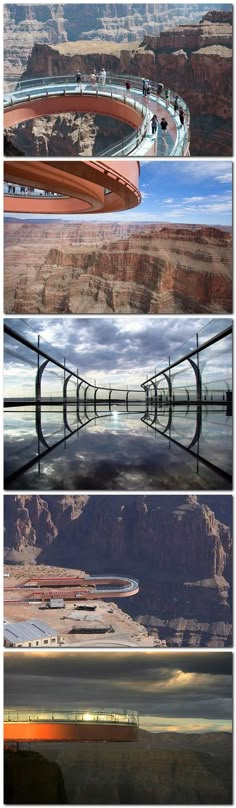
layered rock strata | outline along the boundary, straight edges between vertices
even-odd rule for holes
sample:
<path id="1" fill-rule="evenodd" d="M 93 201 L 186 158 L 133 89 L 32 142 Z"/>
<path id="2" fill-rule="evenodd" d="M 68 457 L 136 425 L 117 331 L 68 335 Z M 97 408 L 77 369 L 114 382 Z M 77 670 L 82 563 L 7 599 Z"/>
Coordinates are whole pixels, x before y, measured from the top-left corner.
<path id="1" fill-rule="evenodd" d="M 141 39 L 144 34 L 158 34 L 161 29 L 188 22 L 190 15 L 192 22 L 199 21 L 201 17 L 209 8 L 209 4 L 187 3 L 181 3 L 169 5 L 152 3 L 144 4 L 129 3 L 125 4 L 80 4 L 80 14 L 74 4 L 58 4 L 28 5 L 12 3 L 4 5 L 4 25 L 5 41 L 4 45 L 5 67 L 5 77 L 20 74 L 26 65 L 28 56 L 35 42 L 42 44 L 72 43 L 77 40 L 100 40 L 101 51 L 105 42 L 118 43 L 130 42 Z M 82 41 L 80 47 L 83 47 Z"/>
<path id="2" fill-rule="evenodd" d="M 66 154 L 66 157 L 98 155 L 102 149 L 110 147 L 130 135 L 133 130 L 129 125 L 106 116 L 87 114 L 72 112 L 59 115 L 54 115 L 44 118 L 37 118 L 9 128 L 5 130 L 5 153 L 9 154 L 13 150 L 19 149 L 24 156 L 32 156 L 51 157 Z"/>
<path id="3" fill-rule="evenodd" d="M 35 551 L 35 559 L 37 563 L 71 568 L 84 569 L 91 574 L 116 572 L 120 574 L 131 574 L 140 580 L 140 593 L 134 598 L 127 599 L 126 610 L 133 618 L 144 626 L 156 641 L 165 641 L 168 646 L 229 646 L 231 642 L 231 592 L 232 578 L 231 497 L 167 496 L 92 497 L 50 496 L 43 497 L 19 495 L 5 498 L 5 540 L 6 560 L 14 562 L 25 559 L 28 546 L 32 562 L 32 544 Z"/>
<path id="4" fill-rule="evenodd" d="M 78 69 L 85 74 L 105 67 L 109 74 L 126 74 L 149 78 L 153 82 L 161 81 L 184 99 L 190 109 L 191 119 L 191 136 L 190 147 L 192 156 L 226 156 L 232 154 L 232 27 L 229 16 L 219 15 L 203 18 L 200 24 L 179 26 L 169 30 L 161 31 L 158 36 L 145 34 L 138 48 L 121 50 L 118 54 L 113 52 L 111 44 L 110 53 L 102 53 L 99 47 L 97 53 L 91 48 L 74 48 L 72 53 L 65 53 L 64 45 L 55 47 L 45 44 L 35 44 L 28 59 L 27 66 L 22 78 L 52 75 L 65 75 L 74 74 Z"/>
<path id="5" fill-rule="evenodd" d="M 160 224 L 126 225 L 119 222 L 115 225 L 94 223 L 91 237 L 91 224 L 41 223 L 23 222 L 7 219 L 5 227 L 5 313 L 110 313 L 114 312 L 137 313 L 188 313 L 201 312 L 223 313 L 232 311 L 232 282 L 231 278 L 232 248 L 231 232 L 223 228 Z"/>

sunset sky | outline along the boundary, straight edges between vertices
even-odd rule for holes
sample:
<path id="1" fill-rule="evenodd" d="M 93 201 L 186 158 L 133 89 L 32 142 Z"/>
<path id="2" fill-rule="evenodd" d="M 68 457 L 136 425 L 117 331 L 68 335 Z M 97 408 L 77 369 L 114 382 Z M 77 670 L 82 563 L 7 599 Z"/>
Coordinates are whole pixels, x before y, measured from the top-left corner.
<path id="1" fill-rule="evenodd" d="M 46 651 L 5 653 L 5 707 L 15 707 L 53 709 L 117 709 L 129 709 L 138 710 L 141 728 L 155 732 L 162 731 L 196 732 L 231 731 L 232 707 L 232 677 L 231 673 L 232 657 L 231 652 L 174 652 L 150 650 L 146 652 L 99 652 L 95 654 L 86 652 L 59 653 Z"/>

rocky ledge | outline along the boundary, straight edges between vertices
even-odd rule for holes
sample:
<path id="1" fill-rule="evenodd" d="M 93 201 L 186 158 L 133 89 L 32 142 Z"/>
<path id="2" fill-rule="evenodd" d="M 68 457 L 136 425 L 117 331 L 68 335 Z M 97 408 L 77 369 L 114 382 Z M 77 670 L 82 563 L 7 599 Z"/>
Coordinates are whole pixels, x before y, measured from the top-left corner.
<path id="1" fill-rule="evenodd" d="M 228 229 L 211 227 L 157 224 L 127 225 L 119 222 L 115 225 L 93 223 L 93 238 L 91 238 L 91 224 L 68 224 L 60 221 L 45 224 L 7 220 L 5 226 L 5 313 L 109 313 L 118 312 L 133 313 L 223 313 L 232 311 L 232 282 L 231 277 L 232 255 L 232 236 Z"/>
<path id="2" fill-rule="evenodd" d="M 161 641 L 170 646 L 194 646 L 221 647 L 231 645 L 232 539 L 231 535 L 232 505 L 230 497 L 202 496 L 105 496 L 45 496 L 18 495 L 6 497 L 5 506 L 5 559 L 13 564 L 27 561 L 68 569 L 81 569 L 90 574 L 115 573 L 132 575 L 140 580 L 140 593 L 122 604 L 122 608 L 151 635 L 155 644 Z"/>
<path id="3" fill-rule="evenodd" d="M 47 75 L 74 74 L 78 68 L 83 73 L 90 73 L 95 67 L 98 71 L 103 67 L 112 74 L 127 74 L 146 77 L 153 81 L 161 81 L 178 94 L 183 97 L 189 107 L 191 115 L 191 140 L 190 144 L 192 156 L 226 156 L 232 154 L 232 29 L 231 18 L 220 15 L 206 16 L 197 24 L 180 26 L 162 31 L 157 35 L 146 34 L 138 47 L 113 52 L 112 42 L 109 53 L 99 48 L 97 53 L 89 45 L 72 49 L 73 53 L 66 53 L 63 45 L 35 44 L 29 57 L 23 78 Z"/>

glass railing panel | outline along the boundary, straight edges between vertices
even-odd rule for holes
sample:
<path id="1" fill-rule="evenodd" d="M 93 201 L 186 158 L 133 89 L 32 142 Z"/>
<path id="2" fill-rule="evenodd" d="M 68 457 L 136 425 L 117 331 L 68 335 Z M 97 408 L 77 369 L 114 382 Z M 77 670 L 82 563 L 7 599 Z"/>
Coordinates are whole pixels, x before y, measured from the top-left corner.
<path id="1" fill-rule="evenodd" d="M 222 332 L 226 329 L 232 325 L 232 321 L 228 318 L 221 318 L 220 321 L 217 317 L 217 319 L 213 319 L 201 328 L 198 333 L 198 338 L 199 346 L 204 344 L 207 341 L 217 335 L 222 331 Z"/>
<path id="2" fill-rule="evenodd" d="M 194 332 L 190 337 L 171 353 L 170 360 L 171 364 L 177 361 L 183 357 L 185 355 L 196 349 L 197 345 L 197 340 L 196 335 Z"/>
<path id="3" fill-rule="evenodd" d="M 10 407 L 6 411 L 4 417 L 4 430 L 5 452 L 5 473 L 7 477 L 21 468 L 27 463 L 34 459 L 36 460 L 38 455 L 39 447 L 35 424 L 35 412 L 27 408 L 24 413 L 24 421 L 22 418 L 22 413 L 19 408 Z"/>
<path id="4" fill-rule="evenodd" d="M 205 348 L 199 353 L 199 367 L 201 375 L 202 385 L 206 390 L 218 392 L 221 397 L 227 390 L 232 392 L 232 337 L 231 334 Z"/>
<path id="5" fill-rule="evenodd" d="M 189 409 L 181 406 L 177 408 L 172 408 L 170 429 L 169 434 L 183 446 L 188 447 L 194 437 L 197 425 L 197 408 Z"/>
<path id="6" fill-rule="evenodd" d="M 83 711 L 70 711 L 68 710 L 60 711 L 56 709 L 51 711 L 36 710 L 32 709 L 24 710 L 4 710 L 4 721 L 21 722 L 52 722 L 56 721 L 71 722 L 81 722 L 88 723 L 92 722 L 111 723 L 134 723 L 138 725 L 139 720 L 137 712 L 132 711 L 128 712 L 124 711 L 104 711 L 96 710 L 91 708 Z"/>
<path id="7" fill-rule="evenodd" d="M 68 430 L 63 415 L 63 407 L 58 407 L 52 405 L 51 407 L 41 406 L 39 414 L 40 420 L 41 433 L 41 437 L 45 440 L 48 446 L 52 446 L 55 444 L 66 435 Z M 40 442 L 40 452 L 44 451 L 45 447 L 42 440 Z M 39 437 L 40 440 L 40 434 Z"/>
<path id="8" fill-rule="evenodd" d="M 212 463 L 221 470 L 230 474 L 232 469 L 232 417 L 227 411 L 227 407 L 216 407 L 212 406 L 202 408 L 202 422 L 199 442 L 199 446 L 193 447 L 193 451 L 198 451 L 201 456 Z"/>
<path id="9" fill-rule="evenodd" d="M 138 103 L 138 99 L 143 98 L 142 91 L 142 80 L 135 77 L 117 76 L 107 76 L 105 85 L 98 79 L 93 83 L 91 83 L 91 76 L 81 76 L 81 82 L 77 83 L 76 76 L 53 76 L 49 77 L 41 77 L 20 81 L 14 85 L 13 101 L 20 100 L 29 93 L 32 98 L 42 95 L 43 87 L 49 95 L 56 94 L 55 87 L 58 87 L 58 93 L 65 91 L 73 93 L 77 89 L 81 92 L 85 91 L 91 93 L 105 92 L 117 94 L 123 93 L 127 103 L 131 103 L 133 99 L 135 104 L 141 110 L 145 120 L 147 119 L 148 109 L 148 104 Z M 173 155 L 183 154 L 184 146 L 188 141 L 188 135 L 185 125 L 183 130 L 178 126 L 176 140 L 174 144 L 167 138 L 165 144 L 159 145 L 158 153 L 162 153 Z M 131 139 L 130 144 L 127 140 L 125 144 L 120 141 L 116 144 L 112 150 L 107 150 L 102 153 L 107 156 L 116 154 L 118 156 L 123 154 L 124 156 L 137 148 L 138 143 Z M 165 99 L 158 95 L 155 86 L 151 84 L 151 101 L 155 102 L 161 106 L 163 111 L 166 107 Z M 170 103 L 168 106 L 169 113 L 176 119 L 173 108 L 173 101 L 175 97 L 175 93 L 171 93 Z M 136 133 L 142 140 L 145 135 L 141 126 Z M 184 101 L 179 96 L 179 105 L 180 103 L 186 113 L 187 107 Z M 128 77 L 131 82 L 131 88 L 127 92 L 125 84 Z M 8 96 L 5 100 L 9 102 L 9 91 Z"/>

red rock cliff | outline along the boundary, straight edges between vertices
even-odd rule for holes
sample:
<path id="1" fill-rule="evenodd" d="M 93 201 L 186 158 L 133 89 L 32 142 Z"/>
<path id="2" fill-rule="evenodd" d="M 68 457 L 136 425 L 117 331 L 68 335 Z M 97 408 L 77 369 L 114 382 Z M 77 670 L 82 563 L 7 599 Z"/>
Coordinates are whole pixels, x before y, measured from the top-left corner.
<path id="1" fill-rule="evenodd" d="M 58 313 L 99 313 L 122 312 L 145 313 L 228 312 L 232 310 L 231 293 L 231 233 L 223 228 L 161 224 L 129 225 L 118 223 L 114 225 L 93 223 L 93 238 L 91 242 L 91 225 L 86 223 L 76 225 L 63 223 L 33 224 L 6 221 L 5 230 L 5 312 L 10 313 Z"/>

